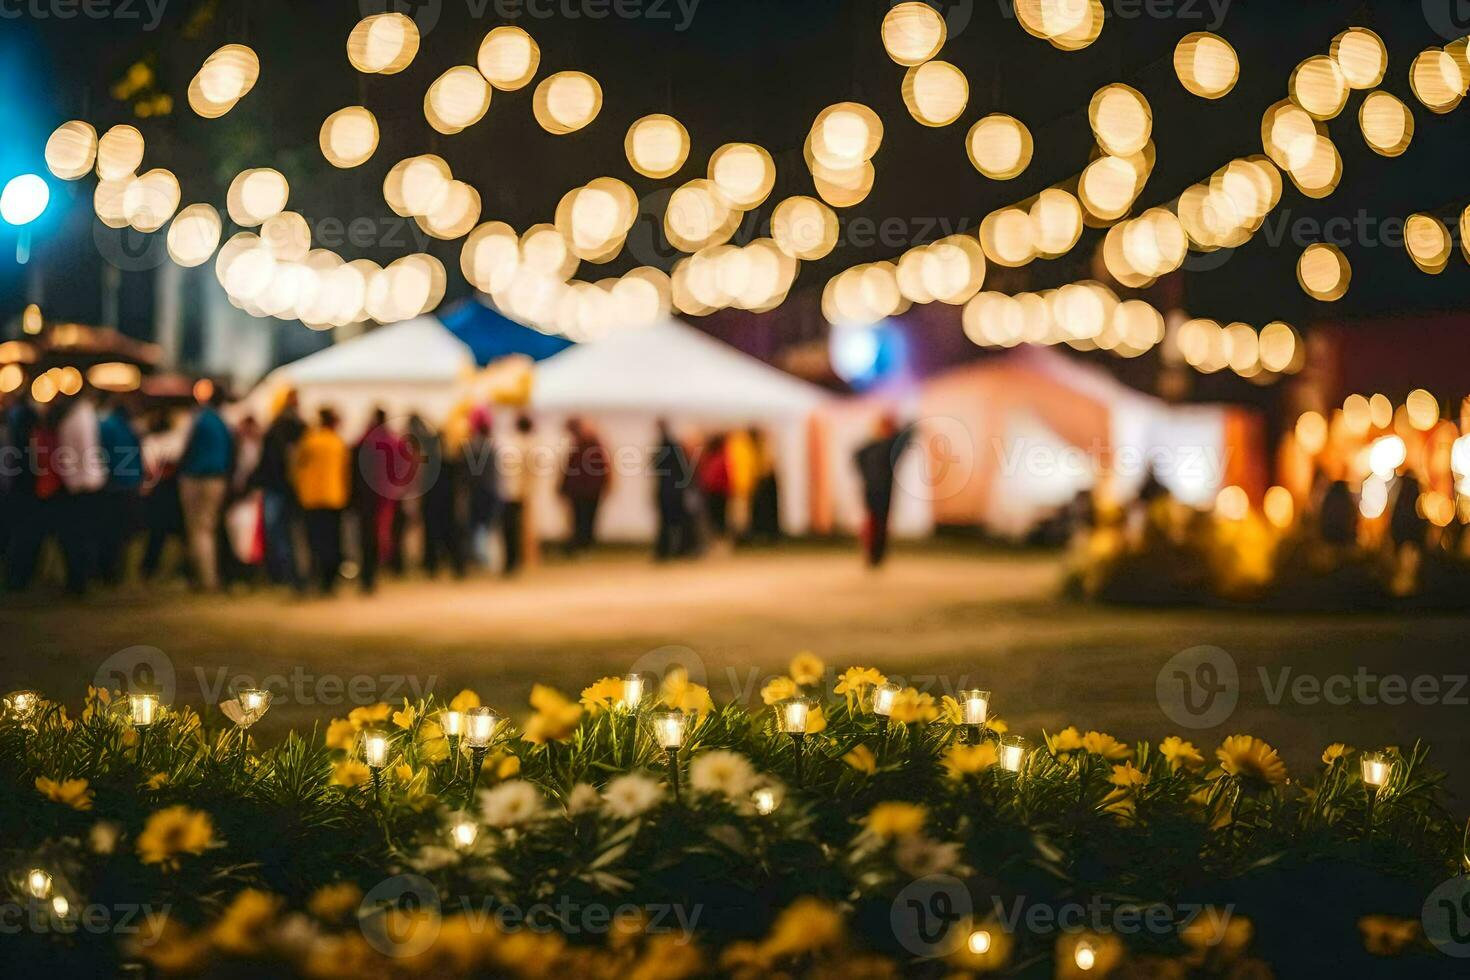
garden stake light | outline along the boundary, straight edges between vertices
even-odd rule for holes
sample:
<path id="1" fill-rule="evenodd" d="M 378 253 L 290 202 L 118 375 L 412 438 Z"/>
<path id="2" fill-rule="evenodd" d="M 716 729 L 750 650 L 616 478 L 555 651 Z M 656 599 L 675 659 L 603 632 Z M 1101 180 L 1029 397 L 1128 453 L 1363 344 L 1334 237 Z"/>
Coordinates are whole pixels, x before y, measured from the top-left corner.
<path id="1" fill-rule="evenodd" d="M 28 752 L 28 739 L 33 717 L 37 712 L 42 700 L 37 692 L 29 690 L 20 690 L 6 696 L 3 703 L 7 713 L 13 714 L 20 720 L 21 752 L 22 760 L 26 759 Z"/>
<path id="2" fill-rule="evenodd" d="M 35 900 L 44 900 L 49 896 L 53 883 L 53 876 L 42 868 L 33 868 L 27 872 L 25 882 L 27 891 Z"/>
<path id="3" fill-rule="evenodd" d="M 873 694 L 873 712 L 877 718 L 878 730 L 880 734 L 886 736 L 895 699 L 902 688 L 897 683 L 887 682 L 876 687 Z"/>
<path id="4" fill-rule="evenodd" d="M 450 837 L 455 846 L 461 850 L 467 850 L 473 846 L 478 837 L 479 831 L 478 825 L 462 813 L 450 827 Z"/>
<path id="5" fill-rule="evenodd" d="M 664 749 L 667 755 L 670 785 L 676 802 L 680 801 L 680 786 L 678 753 L 684 742 L 688 718 L 682 711 L 663 711 L 655 714 L 652 719 L 655 738 L 660 747 Z"/>
<path id="6" fill-rule="evenodd" d="M 130 721 L 138 736 L 138 745 L 137 760 L 139 768 L 142 769 L 146 753 L 146 739 L 150 730 L 156 722 L 159 714 L 159 700 L 157 695 L 152 693 L 137 693 L 129 695 Z"/>
<path id="7" fill-rule="evenodd" d="M 1363 754 L 1361 761 L 1361 773 L 1367 796 L 1367 804 L 1365 818 L 1365 846 L 1370 842 L 1373 828 L 1373 814 L 1377 793 L 1388 783 L 1393 765 L 1388 755 L 1382 752 L 1369 752 Z"/>
<path id="8" fill-rule="evenodd" d="M 792 739 L 794 752 L 794 766 L 795 782 L 798 788 L 804 788 L 804 764 L 803 751 L 812 704 L 812 700 L 805 698 L 793 698 L 780 701 L 777 706 L 777 718 L 779 730 Z"/>
<path id="9" fill-rule="evenodd" d="M 645 692 L 645 681 L 643 675 L 636 673 L 629 673 L 624 677 L 622 692 L 617 705 L 628 714 L 628 754 L 630 767 L 636 760 L 638 725 L 637 714 Z"/>
<path id="10" fill-rule="evenodd" d="M 448 709 L 440 712 L 440 725 L 448 744 L 451 763 L 451 773 L 457 773 L 459 759 L 461 739 L 464 731 L 464 714 L 457 710 Z"/>
<path id="11" fill-rule="evenodd" d="M 500 718 L 488 707 L 481 706 L 470 709 L 466 715 L 466 730 L 464 738 L 472 754 L 472 773 L 469 796 L 472 801 L 476 792 L 484 760 L 495 734 Z"/>
<path id="12" fill-rule="evenodd" d="M 1019 773 L 1024 763 L 1026 751 L 1026 741 L 1024 737 L 1017 735 L 1006 735 L 1001 738 L 999 750 L 999 763 L 1003 769 L 1015 773 Z"/>
<path id="13" fill-rule="evenodd" d="M 991 698 L 991 692 L 977 689 L 959 692 L 963 715 L 963 724 L 968 728 L 969 742 L 976 743 L 981 741 L 985 731 L 988 718 L 988 709 Z"/>
<path id="14" fill-rule="evenodd" d="M 761 787 L 756 789 L 752 795 L 753 804 L 758 814 L 767 816 L 774 812 L 780 804 L 780 794 L 772 787 Z"/>
<path id="15" fill-rule="evenodd" d="M 381 773 L 387 762 L 389 746 L 388 734 L 380 731 L 370 730 L 364 733 L 363 753 L 365 762 L 371 773 L 374 799 L 381 802 Z"/>

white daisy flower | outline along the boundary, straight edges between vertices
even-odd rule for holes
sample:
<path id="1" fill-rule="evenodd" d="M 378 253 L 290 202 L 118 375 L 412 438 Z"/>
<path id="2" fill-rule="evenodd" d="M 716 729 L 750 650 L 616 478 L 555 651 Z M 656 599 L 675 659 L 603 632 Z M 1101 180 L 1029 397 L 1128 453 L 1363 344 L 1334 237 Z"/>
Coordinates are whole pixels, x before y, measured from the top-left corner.
<path id="1" fill-rule="evenodd" d="M 689 783 L 695 792 L 721 795 L 730 800 L 746 801 L 753 789 L 756 781 L 756 773 L 748 759 L 739 753 L 725 750 L 713 750 L 700 755 L 691 764 L 689 770 Z"/>
<path id="2" fill-rule="evenodd" d="M 544 802 L 541 792 L 532 784 L 524 780 L 510 780 L 480 794 L 481 811 L 484 822 L 489 826 L 501 828 L 515 826 L 533 819 L 539 815 Z"/>
<path id="3" fill-rule="evenodd" d="M 577 783 L 566 798 L 565 805 L 568 815 L 575 817 L 595 810 L 601 805 L 601 799 L 595 787 L 587 783 Z"/>
<path id="4" fill-rule="evenodd" d="M 608 812 L 621 819 L 632 819 L 641 815 L 659 804 L 664 798 L 664 788 L 653 779 L 637 774 L 627 774 L 612 780 L 604 791 L 605 806 Z"/>

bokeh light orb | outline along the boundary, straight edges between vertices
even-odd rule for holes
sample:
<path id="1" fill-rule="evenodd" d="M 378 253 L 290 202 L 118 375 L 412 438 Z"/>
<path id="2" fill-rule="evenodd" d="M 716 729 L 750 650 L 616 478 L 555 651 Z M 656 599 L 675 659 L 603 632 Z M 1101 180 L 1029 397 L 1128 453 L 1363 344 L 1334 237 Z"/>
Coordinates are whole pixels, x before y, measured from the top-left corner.
<path id="1" fill-rule="evenodd" d="M 712 154 L 708 166 L 708 178 L 730 206 L 751 211 L 760 206 L 770 194 L 776 179 L 776 169 L 771 154 L 761 146 L 749 143 L 731 143 L 721 147 Z"/>
<path id="2" fill-rule="evenodd" d="M 379 127 L 374 113 L 361 106 L 349 106 L 330 115 L 322 124 L 319 140 L 323 155 L 333 166 L 344 169 L 358 166 L 368 161 L 376 151 L 380 137 Z"/>
<path id="3" fill-rule="evenodd" d="M 546 131 L 555 135 L 563 135 L 578 131 L 593 122 L 602 109 L 603 93 L 600 84 L 590 75 L 577 71 L 563 71 L 555 74 L 542 81 L 536 88 L 533 101 L 533 112 L 537 121 Z"/>
<path id="4" fill-rule="evenodd" d="M 1338 66 L 1347 85 L 1356 90 L 1365 90 L 1374 88 L 1382 82 L 1387 72 L 1388 60 L 1386 47 L 1381 37 L 1373 31 L 1363 27 L 1353 27 L 1339 34 L 1332 43 L 1331 56 Z"/>
<path id="5" fill-rule="evenodd" d="M 451 135 L 458 133 L 480 121 L 490 106 L 493 89 L 490 84 L 477 69 L 466 66 L 455 66 L 440 75 L 430 86 L 424 97 L 424 114 L 431 127 L 442 134 Z"/>
<path id="6" fill-rule="evenodd" d="M 1366 96 L 1359 110 L 1359 125 L 1365 141 L 1374 152 L 1386 157 L 1396 157 L 1402 155 L 1412 142 L 1415 130 L 1413 114 L 1405 104 L 1395 96 L 1382 90 L 1375 90 Z"/>
<path id="7" fill-rule="evenodd" d="M 1337 246 L 1325 243 L 1316 243 L 1306 248 L 1298 261 L 1297 268 L 1298 282 L 1305 293 L 1314 299 L 1325 302 L 1334 302 L 1342 298 L 1347 292 L 1351 282 L 1352 270 L 1347 258 Z"/>
<path id="8" fill-rule="evenodd" d="M 98 177 L 105 181 L 120 180 L 133 175 L 141 164 L 144 152 L 144 138 L 139 130 L 129 124 L 111 127 L 100 139 L 97 150 L 96 166 Z"/>
<path id="9" fill-rule="evenodd" d="M 967 152 L 972 165 L 983 175 L 995 180 L 1007 180 L 1015 178 L 1025 171 L 1031 162 L 1034 150 L 1033 139 L 1029 129 L 1014 117 L 1000 113 L 985 116 L 974 124 L 967 137 Z"/>
<path id="10" fill-rule="evenodd" d="M 390 75 L 403 71 L 413 60 L 419 50 L 420 36 L 416 23 L 403 13 L 391 12 L 371 15 L 358 22 L 349 35 L 347 43 L 348 59 L 358 72 Z"/>
<path id="11" fill-rule="evenodd" d="M 963 72 L 951 63 L 940 61 L 929 61 L 908 70 L 903 81 L 902 90 L 903 99 L 913 118 L 925 126 L 936 128 L 950 125 L 963 114 L 969 99 L 969 83 Z"/>
<path id="12" fill-rule="evenodd" d="M 167 234 L 167 247 L 170 258 L 178 265 L 190 268 L 204 264 L 212 257 L 219 244 L 222 230 L 222 222 L 218 211 L 209 204 L 199 203 L 184 208 L 174 217 Z"/>
<path id="13" fill-rule="evenodd" d="M 890 9 L 883 19 L 881 33 L 885 49 L 894 62 L 905 67 L 913 67 L 929 61 L 939 53 L 947 38 L 947 25 L 942 15 L 934 7 L 922 2 L 902 2 Z"/>
<path id="14" fill-rule="evenodd" d="M 98 138 L 95 128 L 83 120 L 73 120 L 62 124 L 49 137 L 46 144 L 44 154 L 48 169 L 55 176 L 64 180 L 77 180 L 90 173 L 95 163 L 98 146 Z"/>
<path id="15" fill-rule="evenodd" d="M 1452 248 L 1451 236 L 1445 224 L 1434 216 L 1423 213 L 1411 215 L 1407 220 L 1404 232 L 1405 247 L 1416 266 L 1423 272 L 1437 275 L 1445 270 Z"/>
<path id="16" fill-rule="evenodd" d="M 656 179 L 664 179 L 678 172 L 688 159 L 691 143 L 688 131 L 678 120 L 668 114 L 652 114 L 636 120 L 629 128 L 624 145 L 626 156 L 633 169 L 644 176 Z"/>
<path id="17" fill-rule="evenodd" d="M 1148 102 L 1140 92 L 1128 85 L 1116 83 L 1104 87 L 1095 94 L 1089 106 L 1089 119 L 1096 138 L 1105 151 L 1114 156 L 1127 156 L 1141 151 L 1148 144 L 1152 134 L 1153 115 Z"/>
<path id="18" fill-rule="evenodd" d="M 815 261 L 826 257 L 835 248 L 839 233 L 839 221 L 835 212 L 821 201 L 805 196 L 795 196 L 784 200 L 776 207 L 771 220 L 771 235 L 778 247 L 787 255 L 803 261 Z"/>
<path id="19" fill-rule="evenodd" d="M 1221 99 L 1234 89 L 1240 77 L 1240 64 L 1235 50 L 1223 37 L 1207 32 L 1197 32 L 1188 35 L 1179 42 L 1174 52 L 1174 64 L 1176 75 L 1186 90 L 1197 96 L 1208 99 Z"/>
<path id="20" fill-rule="evenodd" d="M 539 45 L 526 31 L 514 26 L 502 26 L 491 30 L 482 42 L 477 57 L 477 65 L 480 72 L 494 87 L 503 91 L 514 91 L 525 87 L 534 77 L 539 67 L 541 56 Z"/>
<path id="21" fill-rule="evenodd" d="M 45 211 L 50 197 L 49 186 L 40 175 L 27 173 L 12 177 L 0 192 L 0 218 L 11 225 L 22 226 L 33 222 Z"/>
<path id="22" fill-rule="evenodd" d="M 232 221 L 243 227 L 253 227 L 259 225 L 285 208 L 289 195 L 289 185 L 285 177 L 277 171 L 269 168 L 257 168 L 243 171 L 232 181 L 227 196 L 227 211 Z"/>

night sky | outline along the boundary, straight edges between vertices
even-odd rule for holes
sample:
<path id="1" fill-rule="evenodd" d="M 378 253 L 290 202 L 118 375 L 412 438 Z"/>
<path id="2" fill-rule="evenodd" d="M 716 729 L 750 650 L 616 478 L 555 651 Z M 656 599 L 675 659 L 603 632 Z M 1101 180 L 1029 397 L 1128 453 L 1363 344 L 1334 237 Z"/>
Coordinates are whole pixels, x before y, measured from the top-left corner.
<path id="1" fill-rule="evenodd" d="M 185 204 L 206 200 L 222 210 L 228 180 L 245 167 L 274 166 L 292 181 L 291 209 L 302 212 L 318 232 L 316 244 L 382 263 L 426 247 L 450 269 L 449 299 L 469 291 L 457 272 L 460 243 L 429 240 L 382 202 L 382 177 L 394 162 L 413 153 L 436 152 L 482 193 L 483 220 L 506 220 L 519 229 L 550 219 L 566 190 L 604 174 L 627 180 L 643 198 L 644 212 L 623 257 L 588 274 L 595 280 L 644 263 L 669 268 L 676 256 L 658 232 L 666 192 L 703 173 L 710 151 L 731 140 L 759 142 L 775 155 L 779 180 L 767 205 L 748 216 L 736 243 L 764 235 L 773 206 L 788 195 L 814 193 L 800 150 L 812 119 L 830 103 L 852 99 L 872 106 L 886 123 L 874 192 L 863 205 L 843 211 L 844 241 L 828 260 L 804 266 L 789 303 L 812 307 L 828 277 L 856 263 L 896 257 L 909 246 L 977 227 L 982 216 L 1077 174 L 1089 160 L 1088 100 L 1101 85 L 1120 80 L 1141 90 L 1153 105 L 1158 163 L 1136 210 L 1168 203 L 1235 157 L 1261 153 L 1261 113 L 1285 96 L 1292 68 L 1309 55 L 1327 53 L 1334 35 L 1355 24 L 1378 31 L 1390 49 L 1387 89 L 1412 107 L 1417 128 L 1412 148 L 1397 160 L 1373 155 L 1358 132 L 1359 91 L 1329 128 L 1345 162 L 1342 186 L 1327 200 L 1308 201 L 1287 182 L 1281 204 L 1250 244 L 1232 253 L 1191 257 L 1182 276 L 1182 304 L 1190 315 L 1262 324 L 1280 318 L 1309 331 L 1312 323 L 1461 308 L 1470 287 L 1470 268 L 1458 253 L 1438 278 L 1419 273 L 1400 246 L 1384 243 L 1382 222 L 1422 210 L 1440 215 L 1453 228 L 1470 195 L 1470 105 L 1438 117 L 1416 102 L 1408 86 L 1408 65 L 1419 51 L 1470 31 L 1452 24 L 1455 1 L 1108 0 L 1112 13 L 1098 42 L 1080 53 L 1064 53 L 1022 31 L 1005 0 L 945 0 L 952 34 L 940 57 L 962 67 L 972 83 L 970 105 L 958 123 L 927 130 L 909 117 L 899 93 L 903 70 L 885 55 L 878 31 L 886 0 L 531 0 L 426 0 L 402 6 L 428 28 L 415 63 L 398 76 L 361 76 L 347 62 L 344 40 L 361 14 L 383 9 L 383 0 L 153 0 L 114 0 L 110 19 L 11 17 L 23 4 L 10 4 L 0 25 L 0 65 L 9 95 L 0 99 L 0 178 L 42 166 L 41 151 L 50 129 L 69 118 L 138 125 L 149 142 L 142 168 L 165 167 L 179 175 Z M 453 64 L 472 64 L 484 33 L 505 22 L 526 28 L 542 46 L 541 78 L 559 69 L 583 69 L 600 80 L 607 100 L 596 123 L 577 134 L 553 137 L 536 126 L 530 108 L 533 85 L 514 93 L 496 92 L 486 118 L 461 135 L 439 136 L 424 121 L 421 98 L 430 82 Z M 98 243 L 118 254 L 92 216 L 92 179 L 53 183 L 53 204 L 36 233 L 47 317 L 96 321 L 100 315 Z M 225 118 L 206 122 L 189 111 L 184 89 L 208 53 L 230 41 L 255 47 L 263 69 L 255 89 Z M 1326 307 L 1307 298 L 1295 283 L 1295 259 L 1328 219 L 1341 215 L 1368 231 L 1345 249 L 1355 270 L 1346 300 Z M 1018 116 L 1036 135 L 1036 160 L 1023 176 L 1007 183 L 985 180 L 967 162 L 964 137 L 976 118 L 997 110 Z M 1174 76 L 1171 55 L 1180 37 L 1202 29 L 1221 33 L 1241 54 L 1242 79 L 1230 96 L 1213 103 L 1187 94 Z M 661 183 L 634 174 L 621 151 L 628 123 L 650 112 L 669 112 L 686 124 L 695 145 L 683 171 Z M 354 170 L 337 171 L 323 162 L 316 139 L 328 113 L 359 102 L 377 113 L 384 137 L 372 161 Z M 122 313 L 124 330 L 146 338 L 151 318 L 151 265 L 163 260 L 161 235 L 130 247 Z M 989 288 L 1040 289 L 1091 276 L 1092 254 L 1102 232 L 1089 231 L 1069 256 L 990 278 Z M 154 67 L 158 89 L 175 97 L 171 116 L 140 120 L 108 90 L 140 58 Z M 14 266 L 9 238 L 0 241 L 0 316 L 14 316 L 24 298 L 24 271 Z M 634 18 L 589 15 L 619 9 L 642 12 Z M 53 15 L 58 0 L 24 0 Z M 1147 299 L 1181 292 L 1165 282 Z"/>

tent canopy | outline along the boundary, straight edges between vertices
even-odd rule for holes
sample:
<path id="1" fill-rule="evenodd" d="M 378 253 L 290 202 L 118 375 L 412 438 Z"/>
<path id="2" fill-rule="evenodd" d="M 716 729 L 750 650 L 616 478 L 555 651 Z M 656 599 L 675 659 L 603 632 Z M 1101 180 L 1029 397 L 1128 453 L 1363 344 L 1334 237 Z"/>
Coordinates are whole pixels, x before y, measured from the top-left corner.
<path id="1" fill-rule="evenodd" d="M 510 355 L 524 355 L 537 362 L 558 354 L 572 346 L 572 342 L 564 338 L 543 333 L 525 326 L 470 297 L 440 314 L 441 320 L 450 333 L 469 347 L 478 365 L 485 366 Z"/>
<path id="2" fill-rule="evenodd" d="M 285 366 L 272 373 L 269 379 L 299 386 L 379 383 L 420 384 L 458 381 L 475 367 L 470 349 L 453 335 L 433 316 L 426 316 L 379 328 L 354 339 L 331 346 Z"/>
<path id="3" fill-rule="evenodd" d="M 805 417 L 828 398 L 822 389 L 793 377 L 672 318 L 652 327 L 631 329 L 594 342 L 579 344 L 537 367 L 530 405 L 544 412 L 635 412 L 712 420 Z"/>

